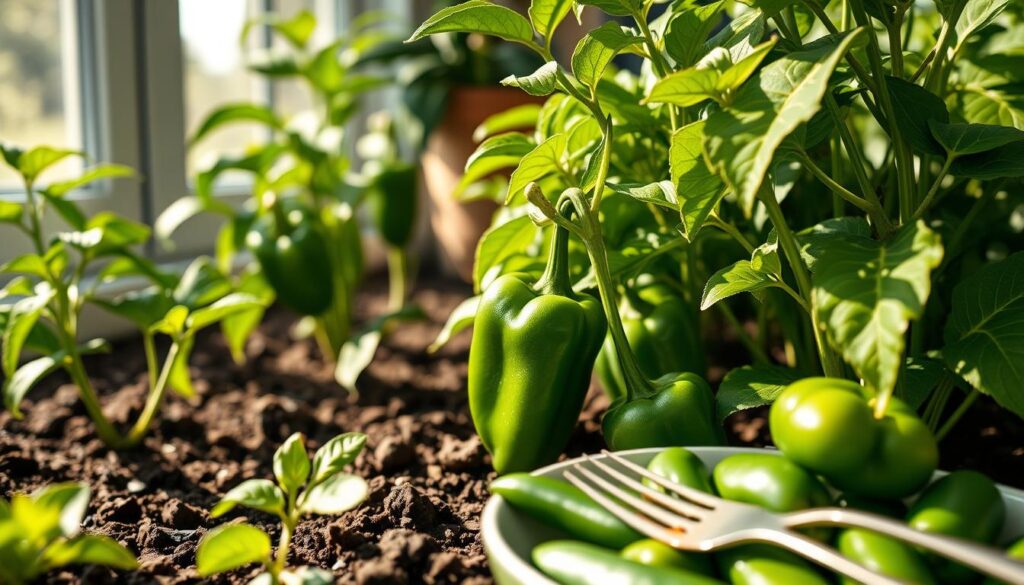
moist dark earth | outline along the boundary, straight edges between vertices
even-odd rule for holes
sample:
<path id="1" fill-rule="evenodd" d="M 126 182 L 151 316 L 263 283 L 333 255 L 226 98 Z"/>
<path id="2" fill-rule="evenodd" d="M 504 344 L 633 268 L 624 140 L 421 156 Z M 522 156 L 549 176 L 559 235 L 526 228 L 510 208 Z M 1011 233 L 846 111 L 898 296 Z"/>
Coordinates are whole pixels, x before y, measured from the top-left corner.
<path id="1" fill-rule="evenodd" d="M 19 422 L 0 412 L 0 495 L 27 492 L 56 481 L 85 481 L 94 492 L 84 528 L 116 538 L 139 556 L 142 568 L 133 574 L 100 568 L 74 568 L 51 572 L 42 583 L 192 583 L 202 581 L 194 570 L 196 545 L 205 532 L 221 523 L 245 519 L 268 530 L 276 543 L 278 528 L 267 514 L 239 510 L 215 521 L 207 513 L 223 493 L 248 478 L 272 478 L 272 455 L 281 442 L 295 431 L 307 434 L 310 451 L 341 432 L 362 431 L 369 439 L 353 470 L 368 480 L 371 494 L 361 507 L 338 517 L 309 517 L 298 526 L 290 565 L 309 564 L 333 571 L 341 584 L 492 583 L 479 535 L 479 519 L 493 475 L 487 454 L 474 434 L 465 392 L 469 335 L 463 332 L 434 356 L 424 353 L 452 309 L 472 291 L 460 284 L 430 279 L 421 283 L 412 300 L 426 312 L 427 320 L 402 325 L 387 340 L 360 379 L 358 395 L 346 393 L 333 382 L 333 371 L 311 340 L 292 340 L 293 315 L 275 308 L 248 343 L 246 364 L 234 364 L 217 331 L 201 334 L 190 366 L 199 396 L 192 402 L 171 396 L 144 445 L 129 451 L 110 451 L 96 438 L 74 387 L 57 375 L 35 389 L 23 407 L 27 417 Z M 943 469 L 973 467 L 1009 485 L 1024 487 L 1024 425 L 985 399 L 979 401 L 943 444 Z M 124 424 L 141 410 L 147 385 L 142 345 L 129 341 L 118 344 L 112 354 L 88 358 L 87 365 L 111 417 Z M 608 403 L 594 384 L 566 454 L 572 456 L 602 448 L 599 420 Z M 735 414 L 727 422 L 731 445 L 770 445 L 764 408 Z M 726 368 L 743 363 L 744 357 L 734 339 L 711 339 L 711 381 L 717 383 Z M 361 296 L 356 318 L 363 321 L 386 310 L 384 279 L 373 279 Z M 211 583 L 245 583 L 259 572 L 252 567 L 212 578 Z"/>

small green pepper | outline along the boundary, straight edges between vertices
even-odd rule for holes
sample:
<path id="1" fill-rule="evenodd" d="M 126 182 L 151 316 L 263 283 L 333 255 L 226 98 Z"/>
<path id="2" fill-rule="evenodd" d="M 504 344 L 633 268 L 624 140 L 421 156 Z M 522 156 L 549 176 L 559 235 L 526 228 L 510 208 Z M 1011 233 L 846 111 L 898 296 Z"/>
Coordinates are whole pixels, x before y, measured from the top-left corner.
<path id="1" fill-rule="evenodd" d="M 721 574 L 726 577 L 732 585 L 829 585 L 829 581 L 816 571 L 812 565 L 795 555 L 781 549 L 765 545 L 745 545 L 722 550 L 716 557 Z"/>
<path id="2" fill-rule="evenodd" d="M 808 508 L 827 506 L 832 502 L 826 487 L 811 473 L 784 457 L 759 453 L 741 453 L 725 457 L 713 470 L 714 483 L 720 496 L 726 499 L 758 505 L 776 513 L 791 512 Z"/>
<path id="3" fill-rule="evenodd" d="M 713 576 L 713 568 L 710 556 L 706 554 L 683 552 L 654 539 L 645 539 L 631 544 L 620 551 L 620 557 L 644 565 L 681 569 L 708 576 Z"/>
<path id="4" fill-rule="evenodd" d="M 573 541 L 551 541 L 536 546 L 532 553 L 533 561 L 541 571 L 563 585 L 724 585 L 716 579 L 682 569 L 645 565 L 624 559 L 614 552 L 588 543 Z"/>
<path id="5" fill-rule="evenodd" d="M 927 487 L 912 505 L 907 517 L 908 524 L 918 530 L 958 537 L 987 544 L 993 543 L 1002 529 L 1005 516 L 1005 504 L 995 484 L 983 474 L 968 470 L 961 470 L 951 473 Z M 978 578 L 975 572 L 961 565 L 933 555 L 927 555 L 929 561 L 944 583 L 960 584 L 974 581 Z"/>
<path id="6" fill-rule="evenodd" d="M 417 167 L 406 163 L 391 163 L 380 171 L 373 177 L 367 196 L 368 209 L 376 227 L 382 238 L 391 246 L 402 248 L 409 243 L 417 213 L 418 201 L 417 183 L 418 179 Z"/>
<path id="7" fill-rule="evenodd" d="M 691 372 L 699 375 L 705 372 L 704 352 L 701 346 L 699 316 L 692 305 L 686 302 L 666 285 L 655 284 L 643 287 L 635 292 L 627 288 L 620 303 L 619 311 L 627 340 L 636 357 L 642 373 L 651 380 L 673 372 Z M 595 365 L 595 371 L 604 390 L 612 401 L 626 397 L 626 384 L 612 338 L 608 336 L 605 341 Z"/>
<path id="8" fill-rule="evenodd" d="M 675 483 L 713 494 L 715 494 L 709 471 L 701 459 L 690 451 L 682 447 L 669 447 L 661 451 L 651 459 L 647 466 L 648 470 Z M 649 486 L 660 491 L 665 491 L 659 485 L 645 478 L 644 483 Z"/>
<path id="9" fill-rule="evenodd" d="M 590 382 L 593 364 L 606 332 L 606 321 L 601 303 L 591 296 L 574 294 L 570 281 L 568 261 L 568 230 L 555 226 L 546 272 L 534 286 L 515 275 L 501 276 L 488 286 L 482 297 L 476 314 L 469 356 L 468 377 L 469 406 L 475 427 L 485 447 L 492 453 L 494 469 L 500 474 L 530 470 L 555 461 L 564 448 L 576 424 Z"/>
<path id="10" fill-rule="evenodd" d="M 883 419 L 875 419 L 870 396 L 865 388 L 848 380 L 818 377 L 801 380 L 790 385 L 780 394 L 770 411 L 771 434 L 779 449 L 791 460 L 823 476 L 842 491 L 873 498 L 894 499 L 905 497 L 919 490 L 928 482 L 938 463 L 938 446 L 933 434 L 912 409 L 898 399 L 892 398 Z"/>
<path id="11" fill-rule="evenodd" d="M 490 491 L 504 498 L 514 507 L 541 522 L 561 530 L 570 536 L 610 548 L 620 549 L 644 537 L 628 526 L 573 485 L 557 479 L 530 475 L 526 473 L 514 473 L 501 477 L 490 484 Z"/>
<path id="12" fill-rule="evenodd" d="M 705 380 L 696 374 L 683 373 L 679 374 L 669 374 L 653 382 L 653 386 L 637 390 L 628 397 L 614 402 L 602 419 L 602 429 L 607 444 L 614 450 L 622 450 L 649 447 L 720 445 L 725 443 L 724 430 L 715 415 L 715 401 L 711 388 Z"/>
<path id="13" fill-rule="evenodd" d="M 845 556 L 857 563 L 875 572 L 917 585 L 933 585 L 935 581 L 923 557 L 915 549 L 900 541 L 865 529 L 847 529 L 840 533 L 837 542 L 837 548 Z M 857 582 L 843 576 L 840 581 L 844 585 L 853 585 Z"/>

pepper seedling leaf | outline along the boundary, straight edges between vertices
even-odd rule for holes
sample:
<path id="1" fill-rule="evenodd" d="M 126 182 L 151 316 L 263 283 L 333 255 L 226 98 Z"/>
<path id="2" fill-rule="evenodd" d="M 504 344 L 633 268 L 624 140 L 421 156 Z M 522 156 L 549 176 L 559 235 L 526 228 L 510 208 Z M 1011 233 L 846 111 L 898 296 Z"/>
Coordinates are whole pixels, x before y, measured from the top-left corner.
<path id="1" fill-rule="evenodd" d="M 305 495 L 301 509 L 303 513 L 310 513 L 326 515 L 340 514 L 352 509 L 364 501 L 368 494 L 368 486 L 364 479 L 355 475 L 344 473 L 338 473 L 315 485 Z"/>
<path id="2" fill-rule="evenodd" d="M 323 445 L 314 455 L 310 481 L 310 485 L 314 485 L 323 481 L 335 474 L 341 472 L 345 466 L 351 464 L 363 449 L 368 437 L 362 433 L 352 432 L 336 436 Z"/>
<path id="3" fill-rule="evenodd" d="M 101 565 L 124 570 L 132 570 L 138 568 L 138 562 L 132 553 L 121 544 L 109 537 L 98 535 L 83 534 L 69 540 L 56 542 L 45 550 L 43 557 L 47 566 L 56 567 L 72 564 L 80 564 Z"/>
<path id="4" fill-rule="evenodd" d="M 198 546 L 196 553 L 197 568 L 200 576 L 205 577 L 269 559 L 271 554 L 271 542 L 269 536 L 257 527 L 244 523 L 218 526 L 205 535 Z"/>
<path id="5" fill-rule="evenodd" d="M 212 518 L 220 517 L 239 505 L 277 515 L 285 513 L 285 497 L 281 490 L 271 480 L 261 479 L 252 479 L 244 482 L 229 491 L 213 509 L 210 514 Z"/>
<path id="6" fill-rule="evenodd" d="M 301 433 L 293 433 L 276 451 L 273 458 L 273 469 L 278 482 L 287 494 L 295 494 L 306 482 L 310 473 L 310 460 L 305 447 L 305 436 Z"/>

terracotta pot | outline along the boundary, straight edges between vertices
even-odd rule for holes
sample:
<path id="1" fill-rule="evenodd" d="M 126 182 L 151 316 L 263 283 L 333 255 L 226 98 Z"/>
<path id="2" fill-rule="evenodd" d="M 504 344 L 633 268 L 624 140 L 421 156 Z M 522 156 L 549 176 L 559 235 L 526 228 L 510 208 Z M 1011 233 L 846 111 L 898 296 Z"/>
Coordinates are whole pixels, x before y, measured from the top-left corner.
<path id="1" fill-rule="evenodd" d="M 467 282 L 471 282 L 475 251 L 478 240 L 489 225 L 497 205 L 490 201 L 459 202 L 452 196 L 462 177 L 466 161 L 477 146 L 472 137 L 475 128 L 492 115 L 526 103 L 542 103 L 542 99 L 530 96 L 517 89 L 501 87 L 467 87 L 452 88 L 450 93 L 445 116 L 432 134 L 422 157 L 422 165 L 431 227 L 440 252 L 442 267 L 456 273 Z"/>

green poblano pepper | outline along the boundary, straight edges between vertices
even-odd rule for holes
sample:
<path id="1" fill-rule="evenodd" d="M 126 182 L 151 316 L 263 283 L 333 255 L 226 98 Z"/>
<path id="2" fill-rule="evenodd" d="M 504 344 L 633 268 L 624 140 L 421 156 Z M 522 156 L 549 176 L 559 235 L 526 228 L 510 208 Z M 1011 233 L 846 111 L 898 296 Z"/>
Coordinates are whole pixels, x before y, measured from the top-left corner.
<path id="1" fill-rule="evenodd" d="M 406 163 L 392 163 L 384 168 L 373 178 L 366 200 L 371 216 L 378 231 L 383 239 L 392 246 L 402 248 L 408 244 L 412 233 L 418 208 L 417 167 Z"/>
<path id="2" fill-rule="evenodd" d="M 469 357 L 468 388 L 470 408 L 475 427 L 485 446 L 492 454 L 494 468 L 499 474 L 531 470 L 554 461 L 563 450 L 578 418 L 588 388 L 594 361 L 605 335 L 606 322 L 601 303 L 592 297 L 573 293 L 570 280 L 568 254 L 568 233 L 564 228 L 555 227 L 546 272 L 533 286 L 517 275 L 507 275 L 497 278 L 484 292 L 477 312 Z"/>
<path id="3" fill-rule="evenodd" d="M 651 447 L 717 445 L 725 444 L 724 430 L 715 417 L 715 401 L 711 388 L 704 379 L 692 373 L 665 375 L 628 396 L 613 403 L 602 420 L 602 428 L 605 440 L 613 450 L 621 450 Z"/>

